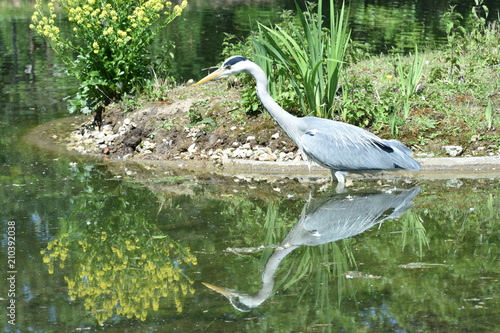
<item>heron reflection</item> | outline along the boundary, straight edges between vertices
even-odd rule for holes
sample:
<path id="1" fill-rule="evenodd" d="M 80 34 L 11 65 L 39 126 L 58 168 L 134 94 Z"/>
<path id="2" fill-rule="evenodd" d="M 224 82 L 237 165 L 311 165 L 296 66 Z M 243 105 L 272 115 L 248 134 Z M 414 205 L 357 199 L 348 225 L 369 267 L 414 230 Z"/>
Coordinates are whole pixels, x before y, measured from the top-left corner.
<path id="1" fill-rule="evenodd" d="M 256 293 L 252 295 L 234 290 L 215 286 L 208 283 L 202 283 L 207 287 L 227 297 L 234 308 L 240 311 L 249 311 L 263 303 L 272 293 L 274 285 L 274 275 L 281 261 L 295 249 L 303 245 L 314 246 L 325 244 L 360 234 L 374 225 L 389 219 L 400 218 L 413 204 L 413 198 L 420 194 L 421 188 L 417 186 L 410 189 L 399 189 L 386 192 L 363 194 L 337 194 L 325 197 L 315 201 L 306 203 L 304 207 L 300 218 L 285 237 L 282 243 L 269 258 L 264 268 L 262 276 L 262 288 Z"/>

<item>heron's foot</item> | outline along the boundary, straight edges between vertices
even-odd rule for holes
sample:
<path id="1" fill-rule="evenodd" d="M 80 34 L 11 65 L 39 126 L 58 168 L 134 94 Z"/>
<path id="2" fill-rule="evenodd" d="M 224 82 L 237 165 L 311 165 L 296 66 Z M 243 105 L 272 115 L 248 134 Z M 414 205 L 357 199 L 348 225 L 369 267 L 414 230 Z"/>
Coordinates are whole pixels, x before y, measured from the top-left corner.
<path id="1" fill-rule="evenodd" d="M 335 189 L 335 192 L 339 194 L 343 193 L 348 192 L 343 183 L 338 183 Z"/>

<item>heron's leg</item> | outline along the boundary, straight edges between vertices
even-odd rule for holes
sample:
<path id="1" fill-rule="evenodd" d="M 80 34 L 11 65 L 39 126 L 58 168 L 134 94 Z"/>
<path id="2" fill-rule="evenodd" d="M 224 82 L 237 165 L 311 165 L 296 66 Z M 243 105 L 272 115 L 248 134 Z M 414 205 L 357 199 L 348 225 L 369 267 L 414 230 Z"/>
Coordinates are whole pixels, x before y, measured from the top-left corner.
<path id="1" fill-rule="evenodd" d="M 333 175 L 336 178 L 338 183 L 337 182 L 336 192 L 339 193 L 343 192 L 344 191 L 345 181 L 345 175 L 348 173 L 343 171 L 338 171 L 334 172 L 334 170 L 331 170 L 332 176 L 332 183 L 333 181 Z"/>

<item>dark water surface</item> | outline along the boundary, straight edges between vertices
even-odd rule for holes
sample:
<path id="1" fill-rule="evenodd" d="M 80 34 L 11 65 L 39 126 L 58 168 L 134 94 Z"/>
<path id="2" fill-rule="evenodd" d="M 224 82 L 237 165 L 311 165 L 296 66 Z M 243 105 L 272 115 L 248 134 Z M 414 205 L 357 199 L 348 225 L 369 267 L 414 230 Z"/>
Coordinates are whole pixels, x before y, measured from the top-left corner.
<path id="1" fill-rule="evenodd" d="M 356 182 L 350 193 L 319 192 L 320 184 L 299 185 L 294 180 L 271 184 L 198 175 L 178 175 L 175 171 L 151 175 L 151 180 L 143 185 L 133 180 L 133 168 L 118 173 L 101 163 L 42 151 L 25 142 L 25 135 L 32 127 L 66 115 L 64 97 L 76 86 L 41 39 L 31 35 L 27 29 L 29 13 L 0 18 L 0 276 L 1 331 L 9 332 L 62 332 L 85 331 L 128 332 L 406 332 L 500 332 L 500 282 L 499 179 L 454 179 L 438 181 L 387 182 L 383 187 L 375 183 Z M 210 10 L 193 1 L 193 7 L 170 31 L 177 44 L 177 77 L 201 78 L 200 69 L 218 62 L 223 33 L 236 28 L 242 36 L 250 27 L 248 16 L 271 19 L 280 8 L 294 7 L 288 2 L 257 5 L 217 3 Z M 426 2 L 394 2 L 390 6 L 367 0 L 352 8 L 352 12 L 395 12 L 410 20 Z M 445 5 L 431 10 L 437 13 L 447 9 Z M 194 38 L 205 33 L 206 39 Z"/>

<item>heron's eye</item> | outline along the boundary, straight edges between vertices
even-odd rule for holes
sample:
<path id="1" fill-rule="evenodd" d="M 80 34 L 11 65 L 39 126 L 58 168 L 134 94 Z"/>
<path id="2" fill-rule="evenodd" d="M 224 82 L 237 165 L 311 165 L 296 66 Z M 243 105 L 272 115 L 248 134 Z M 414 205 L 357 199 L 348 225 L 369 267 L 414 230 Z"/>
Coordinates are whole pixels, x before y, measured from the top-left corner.
<path id="1" fill-rule="evenodd" d="M 227 65 L 226 68 L 228 70 L 232 69 L 231 68 L 231 65 Z"/>

